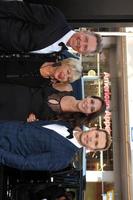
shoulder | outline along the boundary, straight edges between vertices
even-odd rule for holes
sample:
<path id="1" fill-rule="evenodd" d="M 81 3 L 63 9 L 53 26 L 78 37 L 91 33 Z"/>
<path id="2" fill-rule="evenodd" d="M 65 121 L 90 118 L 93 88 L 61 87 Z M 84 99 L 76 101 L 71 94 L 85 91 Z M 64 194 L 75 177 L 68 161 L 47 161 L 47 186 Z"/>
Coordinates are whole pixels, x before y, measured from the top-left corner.
<path id="1" fill-rule="evenodd" d="M 54 83 L 52 86 L 53 88 L 57 90 L 63 92 L 61 91 L 65 91 L 69 92 L 73 90 L 72 86 L 70 85 L 72 84 L 64 83 Z"/>

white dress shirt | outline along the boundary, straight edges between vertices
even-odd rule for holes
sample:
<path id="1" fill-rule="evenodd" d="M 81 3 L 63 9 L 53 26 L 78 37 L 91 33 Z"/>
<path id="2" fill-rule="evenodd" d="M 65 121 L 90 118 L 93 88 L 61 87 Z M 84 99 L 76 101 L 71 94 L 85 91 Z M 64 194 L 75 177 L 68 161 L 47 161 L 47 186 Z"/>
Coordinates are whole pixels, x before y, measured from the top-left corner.
<path id="1" fill-rule="evenodd" d="M 49 125 L 44 125 L 43 127 L 47 128 L 56 132 L 67 139 L 71 142 L 76 146 L 79 148 L 83 147 L 77 142 L 77 141 L 74 135 L 73 134 L 73 138 L 69 139 L 65 137 L 69 136 L 70 132 L 69 134 L 68 129 L 67 127 L 55 124 L 51 124 Z"/>
<path id="2" fill-rule="evenodd" d="M 62 47 L 58 45 L 61 41 L 62 42 L 66 45 L 68 41 L 75 32 L 75 31 L 72 30 L 70 31 L 66 34 L 60 39 L 51 45 L 50 45 L 47 47 L 39 50 L 33 51 L 30 52 L 33 53 L 39 53 L 37 54 L 41 53 L 44 54 L 49 53 L 56 52 L 60 51 Z"/>

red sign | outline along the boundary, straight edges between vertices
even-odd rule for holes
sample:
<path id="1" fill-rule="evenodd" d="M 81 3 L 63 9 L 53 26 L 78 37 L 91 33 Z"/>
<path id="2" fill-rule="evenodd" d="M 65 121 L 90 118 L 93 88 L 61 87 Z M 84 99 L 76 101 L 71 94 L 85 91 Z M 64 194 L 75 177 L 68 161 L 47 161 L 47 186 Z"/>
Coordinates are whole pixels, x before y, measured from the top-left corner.
<path id="1" fill-rule="evenodd" d="M 110 74 L 105 72 L 104 73 L 104 80 L 103 78 L 104 84 L 104 100 L 106 104 L 106 109 L 104 118 L 104 122 L 103 122 L 105 126 L 105 130 L 107 130 L 110 134 L 111 132 L 111 119 L 110 104 L 111 104 L 110 101 L 110 94 L 111 96 L 110 89 L 110 80 L 109 82 Z"/>

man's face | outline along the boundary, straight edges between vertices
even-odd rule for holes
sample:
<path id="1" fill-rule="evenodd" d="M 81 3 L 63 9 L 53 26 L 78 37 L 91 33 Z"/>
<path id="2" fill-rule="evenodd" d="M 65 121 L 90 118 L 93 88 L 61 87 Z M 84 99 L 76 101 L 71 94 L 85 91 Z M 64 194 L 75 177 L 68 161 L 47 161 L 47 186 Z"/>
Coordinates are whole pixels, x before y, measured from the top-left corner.
<path id="1" fill-rule="evenodd" d="M 106 144 L 106 136 L 105 132 L 101 131 L 103 130 L 91 129 L 93 130 L 86 131 L 86 132 L 81 134 L 81 136 L 80 140 L 81 144 L 87 148 L 87 149 L 92 150 L 96 150 L 105 148 Z"/>
<path id="2" fill-rule="evenodd" d="M 74 71 L 72 69 L 69 65 L 61 64 L 61 66 L 58 66 L 55 71 L 54 76 L 54 78 L 60 82 L 70 82 L 70 81 L 74 75 Z"/>
<path id="3" fill-rule="evenodd" d="M 69 42 L 69 46 L 73 48 L 76 51 L 80 53 L 85 55 L 86 54 L 92 53 L 96 50 L 97 46 L 97 40 L 95 36 L 90 34 L 90 35 L 86 33 L 82 32 L 78 32 L 76 33 L 70 38 Z"/>

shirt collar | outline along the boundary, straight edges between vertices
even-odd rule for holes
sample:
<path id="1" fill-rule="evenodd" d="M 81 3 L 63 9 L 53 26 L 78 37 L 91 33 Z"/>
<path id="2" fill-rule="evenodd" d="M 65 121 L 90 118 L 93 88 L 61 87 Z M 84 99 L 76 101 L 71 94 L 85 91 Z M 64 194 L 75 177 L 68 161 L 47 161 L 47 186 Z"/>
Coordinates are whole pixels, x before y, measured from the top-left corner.
<path id="1" fill-rule="evenodd" d="M 44 128 L 47 128 L 57 132 L 59 134 L 63 136 L 63 137 L 67 137 L 69 135 L 68 128 L 68 127 L 56 124 L 50 124 L 48 125 L 43 125 Z M 78 142 L 76 139 L 76 138 L 73 133 L 73 138 L 69 139 L 68 140 L 73 143 L 76 147 L 81 148 L 82 147 Z"/>
<path id="2" fill-rule="evenodd" d="M 61 42 L 62 42 L 66 45 L 68 41 L 72 36 L 73 35 L 75 34 L 75 31 L 72 30 L 70 31 L 61 38 Z"/>
<path id="3" fill-rule="evenodd" d="M 73 133 L 73 137 L 73 138 L 69 140 L 73 143 L 73 144 L 79 148 L 83 148 L 82 147 L 79 143 Z M 74 134 L 75 131 L 73 131 Z"/>

